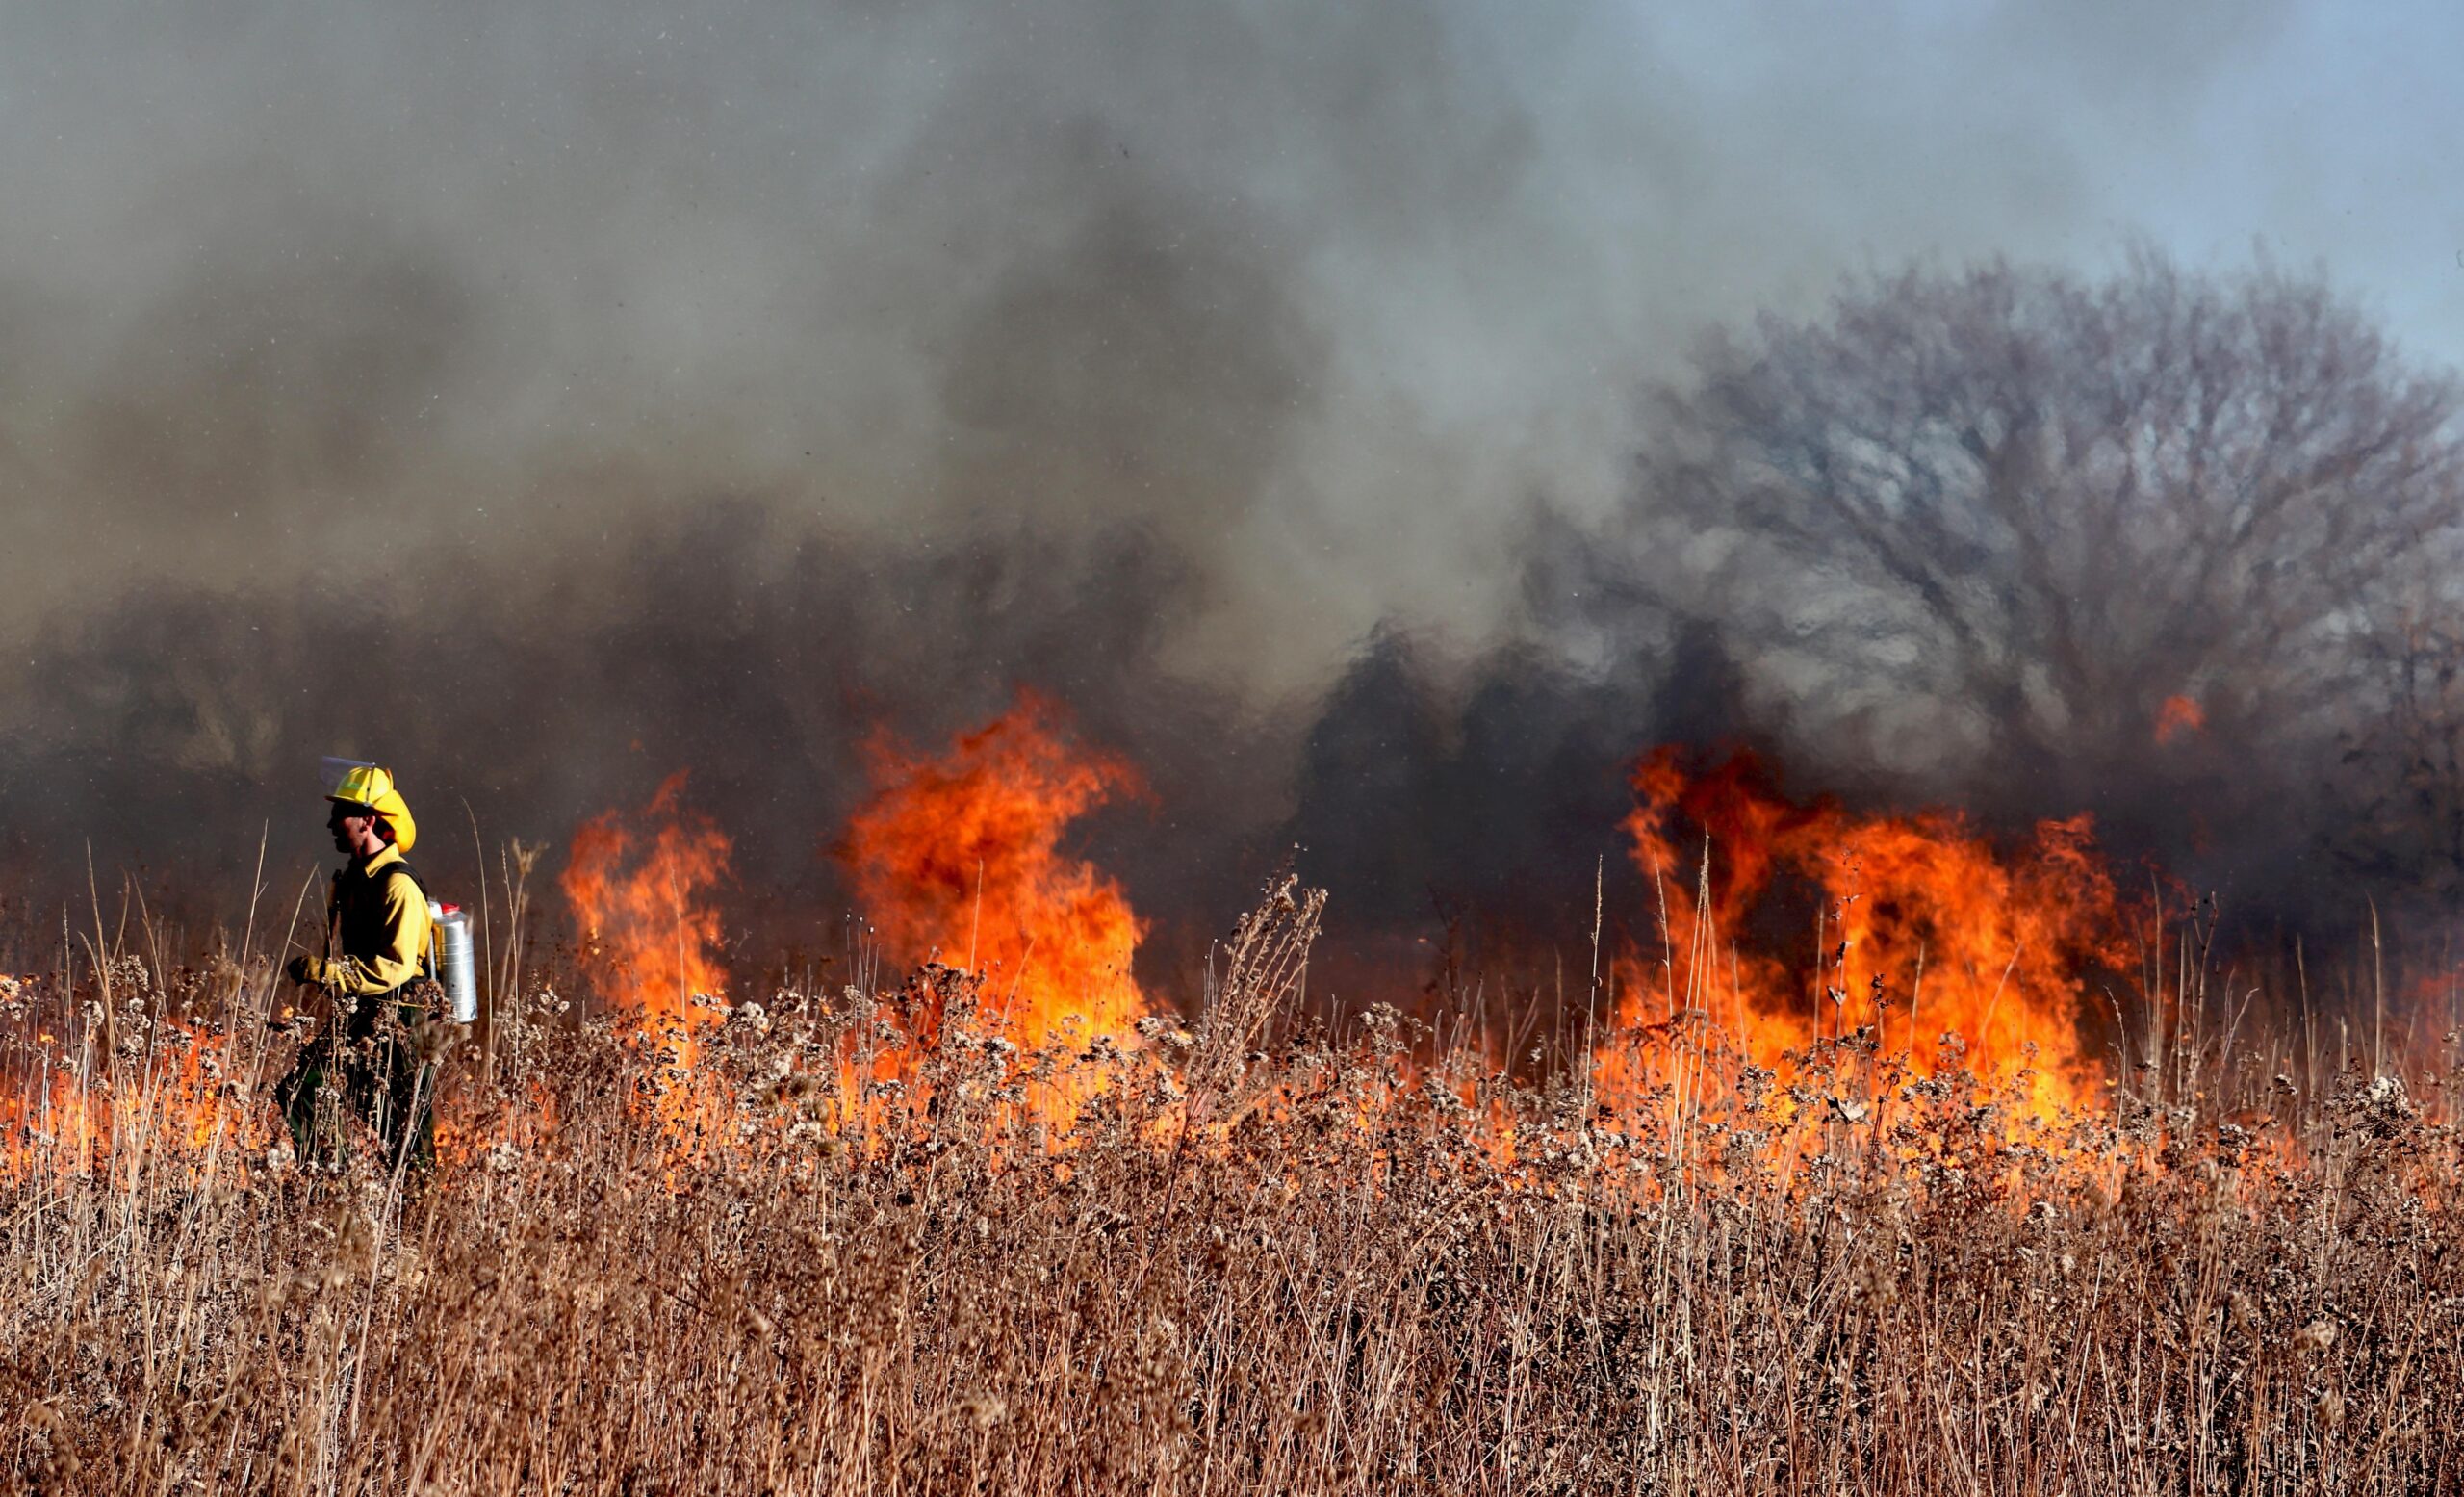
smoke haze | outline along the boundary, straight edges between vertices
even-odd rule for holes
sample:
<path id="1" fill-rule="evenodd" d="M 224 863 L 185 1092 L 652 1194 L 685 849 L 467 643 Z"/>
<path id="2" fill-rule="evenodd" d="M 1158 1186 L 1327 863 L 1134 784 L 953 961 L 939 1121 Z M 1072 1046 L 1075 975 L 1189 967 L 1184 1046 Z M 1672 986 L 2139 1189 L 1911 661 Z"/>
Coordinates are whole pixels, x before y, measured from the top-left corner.
<path id="1" fill-rule="evenodd" d="M 2085 23 L 2025 6 L 1957 26 L 1914 9 L 1854 25 L 1817 7 L 1784 7 L 1750 21 L 1682 8 L 1644 19 L 1620 7 L 1237 4 L 1071 4 L 1003 11 L 962 5 L 665 7 L 191 5 L 20 7 L 0 70 L 0 124 L 20 146 L 0 168 L 0 327 L 7 331 L 13 622 L 146 576 L 290 587 L 338 562 L 449 539 L 516 565 L 544 556 L 539 520 L 581 509 L 603 525 L 717 493 L 760 493 L 857 530 L 965 528 L 985 516 L 1140 525 L 1194 557 L 1209 597 L 1172 645 L 1193 667 L 1304 684 L 1391 612 L 1478 633 L 1509 595 L 1493 549 L 1533 493 L 1594 509 L 1616 493 L 1635 387 L 1708 318 L 1821 293 L 1838 267 L 1871 255 L 2101 245 L 2122 225 L 2095 180 L 2114 140 L 2183 123 L 2283 25 L 2282 13 L 2187 7 L 2151 21 L 2123 7 Z"/>
<path id="2" fill-rule="evenodd" d="M 1642 393 L 1710 322 L 1814 305 L 1846 268 L 1913 256 L 2095 259 L 2136 230 L 2201 256 L 2263 240 L 2333 255 L 2374 233 L 2243 147 L 2209 165 L 2289 66 L 2352 90 L 2411 76 L 2370 38 L 2319 50 L 2325 9 L 2007 5 L 1983 12 L 1450 3 L 658 6 L 207 4 L 20 6 L 0 26 L 0 825 L 27 865 L 239 857 L 267 816 L 294 815 L 321 752 L 400 764 L 432 828 L 466 797 L 490 833 L 551 838 L 682 765 L 740 840 L 745 888 L 811 910 L 831 878 L 817 848 L 859 787 L 857 746 L 878 722 L 928 741 L 1039 685 L 1147 769 L 1157 794 L 1098 829 L 1142 899 L 1219 918 L 1284 843 L 1301 841 L 1379 929 L 1417 919 L 1436 867 L 1476 868 L 1443 898 L 1581 897 L 1624 799 L 1617 763 L 1646 736 L 1760 734 L 1715 631 L 1582 574 L 1592 525 L 1628 497 Z M 2432 351 L 2464 343 L 2464 307 L 2412 292 L 2365 248 L 2350 261 Z M 2455 122 L 2441 116 L 2387 161 L 2435 157 Z M 2378 143 L 2331 129 L 2307 142 L 2311 164 Z"/>

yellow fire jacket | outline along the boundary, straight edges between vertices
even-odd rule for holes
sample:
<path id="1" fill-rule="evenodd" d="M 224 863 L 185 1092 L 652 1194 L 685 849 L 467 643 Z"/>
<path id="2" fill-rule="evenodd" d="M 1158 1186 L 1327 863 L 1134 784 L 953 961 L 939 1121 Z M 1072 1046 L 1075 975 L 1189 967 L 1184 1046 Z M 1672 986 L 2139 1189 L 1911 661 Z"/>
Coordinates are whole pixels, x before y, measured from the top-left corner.
<path id="1" fill-rule="evenodd" d="M 425 899 L 397 846 L 388 846 L 363 864 L 357 859 L 335 873 L 329 903 L 326 956 L 310 962 L 308 977 L 339 994 L 360 996 L 385 994 L 420 976 L 430 938 L 430 918 Z"/>

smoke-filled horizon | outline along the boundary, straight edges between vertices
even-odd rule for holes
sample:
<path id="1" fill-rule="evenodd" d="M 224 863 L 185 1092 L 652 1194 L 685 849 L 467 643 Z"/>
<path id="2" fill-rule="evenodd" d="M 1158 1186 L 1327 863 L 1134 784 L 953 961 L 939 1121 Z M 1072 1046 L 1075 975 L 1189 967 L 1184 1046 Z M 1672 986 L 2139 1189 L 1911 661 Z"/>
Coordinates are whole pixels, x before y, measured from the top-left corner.
<path id="1" fill-rule="evenodd" d="M 2120 787 L 2091 774 L 2143 741 L 2155 679 L 2012 677 L 1964 719 L 1891 653 L 1938 651 L 1908 617 L 1865 657 L 1805 648 L 1872 581 L 1791 549 L 1665 547 L 1681 512 L 1651 391 L 1718 374 L 1689 354 L 1711 327 L 1807 318 L 1867 268 L 2011 259 L 2105 276 L 2138 241 L 2198 271 L 2314 261 L 2430 374 L 2464 350 L 2464 218 L 2405 187 L 2464 141 L 2421 37 L 2362 35 L 2326 6 L 1833 11 L 1275 4 L 1070 4 L 997 12 L 961 5 L 731 8 L 204 5 L 23 8 L 0 27 L 0 847 L 34 878 L 84 864 L 238 867 L 270 819 L 315 857 L 315 757 L 352 753 L 403 766 L 441 851 L 482 834 L 552 839 L 681 768 L 739 841 L 739 879 L 766 932 L 837 918 L 826 842 L 862 788 L 859 745 L 880 728 L 930 742 L 1040 688 L 1154 784 L 1092 832 L 1159 919 L 1214 927 L 1292 842 L 1363 942 L 1399 939 L 1473 904 L 1562 934 L 1584 923 L 1592 869 L 1620 856 L 1625 763 L 1653 740 L 1748 738 L 1785 754 L 1807 790 L 1958 802 L 2003 820 L 2094 810 L 2130 856 L 2161 856 L 2289 909 L 2317 875 L 2317 815 L 2243 835 L 2247 809 L 2314 788 L 2335 742 L 2287 739 L 2228 786 L 2234 745 L 2183 749 Z M 2096 636 L 2155 652 L 2254 724 L 2271 699 L 2169 632 Z M 2042 720 L 2015 792 L 1978 776 L 2009 725 Z M 2086 700 L 2121 702 L 2077 757 Z M 2389 853 L 2375 876 L 2400 886 L 2421 859 Z"/>
<path id="2" fill-rule="evenodd" d="M 92 6 L 19 8 L 0 56 L 0 124 L 17 145 L 0 167 L 0 323 L 12 347 L 0 411 L 12 517 L 0 626 L 20 636 L 50 610 L 141 578 L 336 588 L 428 541 L 536 567 L 574 532 L 728 493 L 768 497 L 851 531 L 948 532 L 985 522 L 1140 526 L 1192 559 L 1200 604 L 1165 646 L 1184 668 L 1281 688 L 1322 684 L 1381 618 L 1478 640 L 1512 595 L 1496 549 L 1535 496 L 1597 515 L 1622 494 L 1639 389 L 1711 322 L 1814 303 L 1846 269 L 1915 256 L 2094 259 L 2144 232 L 2202 261 L 2262 243 L 2357 281 L 2428 352 L 2464 348 L 2451 245 L 2394 267 L 2350 157 L 2396 172 L 2456 140 L 2453 111 L 2419 111 L 2402 130 L 2327 119 L 2289 168 L 2257 98 L 2296 66 L 2321 90 L 2384 102 L 2434 48 L 2336 30 L 2325 8 L 2002 8 L 1976 15 L 1610 7 L 1114 5 L 748 7 L 686 16 L 660 6 Z M 2329 159 L 2345 198 L 2310 201 Z"/>

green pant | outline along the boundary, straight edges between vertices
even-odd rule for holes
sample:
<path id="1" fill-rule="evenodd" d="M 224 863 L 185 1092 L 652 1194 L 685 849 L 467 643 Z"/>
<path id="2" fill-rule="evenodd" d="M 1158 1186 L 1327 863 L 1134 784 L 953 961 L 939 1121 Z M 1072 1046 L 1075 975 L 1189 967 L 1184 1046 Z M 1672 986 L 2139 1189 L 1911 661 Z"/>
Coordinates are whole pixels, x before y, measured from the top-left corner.
<path id="1" fill-rule="evenodd" d="M 340 1160 L 345 1153 L 344 1115 L 359 1118 L 377 1135 L 389 1169 L 407 1155 L 410 1167 L 424 1173 L 433 1165 L 435 1066 L 421 1062 L 419 1040 L 427 1017 L 418 1005 L 398 1003 L 399 1033 L 380 1034 L 374 1022 L 350 1026 L 359 1033 L 324 1034 L 309 1044 L 276 1090 L 300 1160 Z M 361 1001 L 372 1011 L 386 999 Z"/>

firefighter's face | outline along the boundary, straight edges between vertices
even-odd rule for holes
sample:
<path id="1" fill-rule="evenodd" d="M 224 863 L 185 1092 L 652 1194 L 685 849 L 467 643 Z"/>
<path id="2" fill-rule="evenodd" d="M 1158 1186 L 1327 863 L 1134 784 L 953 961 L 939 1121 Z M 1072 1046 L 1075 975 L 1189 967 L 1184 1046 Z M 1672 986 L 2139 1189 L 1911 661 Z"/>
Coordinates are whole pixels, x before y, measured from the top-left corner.
<path id="1" fill-rule="evenodd" d="M 355 813 L 337 801 L 331 805 L 328 821 L 337 850 L 348 854 L 359 854 L 376 839 L 373 835 L 375 816 L 372 813 Z"/>

